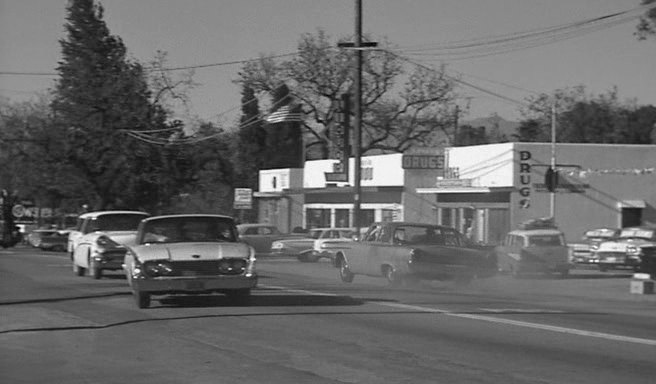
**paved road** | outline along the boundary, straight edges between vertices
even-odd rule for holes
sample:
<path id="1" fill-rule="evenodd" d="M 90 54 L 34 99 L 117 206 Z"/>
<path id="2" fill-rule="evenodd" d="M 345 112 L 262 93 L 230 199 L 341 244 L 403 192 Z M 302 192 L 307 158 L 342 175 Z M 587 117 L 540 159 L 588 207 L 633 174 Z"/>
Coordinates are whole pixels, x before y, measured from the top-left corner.
<path id="1" fill-rule="evenodd" d="M 165 298 L 147 310 L 136 309 L 125 280 L 118 272 L 98 281 L 85 277 L 74 277 L 65 254 L 36 252 L 31 249 L 0 250 L 0 383 L 441 383 L 652 383 L 656 373 L 656 295 L 637 295 L 629 293 L 629 274 L 576 271 L 569 279 L 541 278 L 513 279 L 505 275 L 475 282 L 465 289 L 438 282 L 397 289 L 388 289 L 382 279 L 356 277 L 354 284 L 341 284 L 336 270 L 327 263 L 302 263 L 292 260 L 259 259 L 260 285 L 250 306 L 233 306 L 221 296 L 177 298 Z"/>

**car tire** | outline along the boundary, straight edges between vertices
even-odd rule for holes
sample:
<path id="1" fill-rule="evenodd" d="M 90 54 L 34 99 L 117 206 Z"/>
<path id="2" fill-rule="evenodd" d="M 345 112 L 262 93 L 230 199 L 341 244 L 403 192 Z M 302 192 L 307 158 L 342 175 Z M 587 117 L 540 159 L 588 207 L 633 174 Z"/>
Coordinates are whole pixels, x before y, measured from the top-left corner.
<path id="1" fill-rule="evenodd" d="M 85 270 L 84 268 L 79 266 L 73 262 L 73 271 L 76 276 L 82 276 L 85 274 Z"/>
<path id="2" fill-rule="evenodd" d="M 102 270 L 94 261 L 90 261 L 89 264 L 89 274 L 93 279 L 98 280 L 102 277 Z"/>
<path id="3" fill-rule="evenodd" d="M 403 278 L 399 274 L 393 267 L 389 266 L 385 266 L 383 270 L 383 275 L 386 279 L 389 285 L 393 287 L 397 287 L 403 284 Z"/>
<path id="4" fill-rule="evenodd" d="M 348 265 L 343 257 L 338 257 L 336 262 L 338 266 L 341 281 L 344 282 L 350 283 L 354 280 L 354 275 L 350 270 L 348 266 Z"/>
<path id="5" fill-rule="evenodd" d="M 307 255 L 303 254 L 301 254 L 297 256 L 297 259 L 302 262 L 308 262 L 308 260 Z"/>
<path id="6" fill-rule="evenodd" d="M 134 289 L 133 293 L 137 307 L 141 309 L 144 309 L 149 307 L 151 302 L 151 295 L 147 292 L 139 291 Z"/>

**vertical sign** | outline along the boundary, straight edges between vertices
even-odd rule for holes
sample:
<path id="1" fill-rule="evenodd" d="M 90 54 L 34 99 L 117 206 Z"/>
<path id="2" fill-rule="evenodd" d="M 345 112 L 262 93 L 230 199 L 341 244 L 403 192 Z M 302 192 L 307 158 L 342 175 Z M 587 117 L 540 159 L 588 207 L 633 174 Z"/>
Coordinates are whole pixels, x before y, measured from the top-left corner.
<path id="1" fill-rule="evenodd" d="M 334 171 L 330 173 L 325 173 L 326 182 L 347 182 L 348 180 L 350 151 L 351 153 L 350 142 L 350 95 L 347 93 L 341 96 L 336 117 L 337 124 L 333 128 L 331 136 L 331 140 L 333 144 L 332 149 L 332 157 L 338 159 L 340 162 L 335 164 Z"/>

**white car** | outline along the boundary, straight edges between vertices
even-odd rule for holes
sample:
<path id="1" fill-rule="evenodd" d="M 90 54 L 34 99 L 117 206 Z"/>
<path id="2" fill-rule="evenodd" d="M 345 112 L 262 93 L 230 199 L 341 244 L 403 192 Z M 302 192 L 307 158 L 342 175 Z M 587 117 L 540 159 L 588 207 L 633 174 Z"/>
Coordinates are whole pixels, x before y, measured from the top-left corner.
<path id="1" fill-rule="evenodd" d="M 647 248 L 656 246 L 656 227 L 651 227 L 644 226 L 640 227 L 630 227 L 621 229 L 618 237 L 609 241 L 601 242 L 594 252 L 595 256 L 598 260 L 599 269 L 603 272 L 612 269 L 618 269 L 629 268 L 635 270 L 639 270 L 644 253 L 643 248 Z"/>
<path id="2" fill-rule="evenodd" d="M 95 279 L 101 278 L 103 270 L 121 270 L 126 250 L 125 244 L 134 243 L 139 223 L 144 219 L 149 217 L 149 213 L 138 211 L 116 211 L 99 211 L 86 213 L 79 216 L 76 228 L 69 233 L 68 244 L 68 251 L 71 258 L 74 272 L 77 276 L 82 276 L 86 272 Z"/>
<path id="3" fill-rule="evenodd" d="M 243 305 L 249 300 L 252 288 L 256 287 L 258 277 L 255 270 L 255 252 L 254 248 L 239 240 L 234 220 L 227 216 L 203 214 L 155 216 L 141 222 L 135 242 L 130 248 L 125 257 L 124 270 L 138 307 L 145 308 L 150 306 L 152 295 L 191 294 L 203 294 L 220 292 Z"/>

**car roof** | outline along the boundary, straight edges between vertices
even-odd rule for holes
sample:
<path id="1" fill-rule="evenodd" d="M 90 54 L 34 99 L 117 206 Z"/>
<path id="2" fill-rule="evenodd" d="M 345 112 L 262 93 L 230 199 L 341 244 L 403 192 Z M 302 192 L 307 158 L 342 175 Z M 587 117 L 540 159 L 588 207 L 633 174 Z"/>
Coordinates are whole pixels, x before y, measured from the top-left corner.
<path id="1" fill-rule="evenodd" d="M 560 235 L 564 233 L 558 229 L 552 228 L 544 228 L 542 229 L 536 229 L 520 230 L 516 230 L 509 232 L 509 234 L 516 235 L 556 235 L 554 234 Z"/>
<path id="2" fill-rule="evenodd" d="M 79 218 L 83 219 L 90 218 L 96 218 L 100 216 L 112 214 L 140 214 L 148 216 L 150 216 L 151 215 L 146 212 L 141 211 L 119 210 L 107 210 L 103 211 L 97 211 L 84 213 L 79 216 Z"/>
<path id="3" fill-rule="evenodd" d="M 311 231 L 320 231 L 318 230 L 325 231 L 331 230 L 346 231 L 353 231 L 354 229 L 355 228 L 343 227 L 319 227 L 317 228 L 312 228 L 308 230 Z"/>
<path id="4" fill-rule="evenodd" d="M 426 227 L 428 226 L 443 229 L 447 229 L 456 231 L 456 229 L 452 227 L 437 224 L 417 222 L 407 221 L 388 221 L 384 222 L 375 222 L 371 225 L 388 225 L 393 227 L 404 226 L 421 226 Z"/>
<path id="5" fill-rule="evenodd" d="M 168 215 L 164 215 L 152 216 L 143 220 L 146 222 L 162 219 L 177 218 L 184 218 L 186 217 L 191 218 L 195 217 L 199 218 L 203 217 L 210 218 L 219 218 L 224 219 L 235 220 L 231 216 L 215 214 L 172 214 Z"/>
<path id="6" fill-rule="evenodd" d="M 243 228 L 263 227 L 276 227 L 276 226 L 272 224 L 262 223 L 244 223 L 246 224 L 241 224 L 237 225 L 238 227 Z"/>

